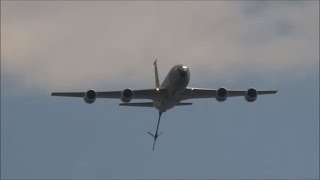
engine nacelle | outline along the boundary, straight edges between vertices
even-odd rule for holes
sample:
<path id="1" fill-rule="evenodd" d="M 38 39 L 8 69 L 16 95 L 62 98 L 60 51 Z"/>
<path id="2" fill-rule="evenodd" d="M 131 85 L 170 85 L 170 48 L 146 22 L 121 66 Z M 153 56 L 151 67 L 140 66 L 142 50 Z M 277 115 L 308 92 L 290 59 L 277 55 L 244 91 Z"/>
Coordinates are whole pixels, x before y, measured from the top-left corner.
<path id="1" fill-rule="evenodd" d="M 217 101 L 222 102 L 226 100 L 228 96 L 228 90 L 224 88 L 219 88 L 217 91 L 216 96 L 215 97 Z"/>
<path id="2" fill-rule="evenodd" d="M 257 90 L 253 88 L 251 88 L 247 90 L 245 96 L 246 101 L 251 102 L 252 102 L 256 101 L 257 97 L 258 93 L 257 95 Z"/>
<path id="3" fill-rule="evenodd" d="M 89 104 L 92 104 L 96 99 L 97 95 L 96 91 L 91 89 L 92 90 L 88 90 L 85 94 L 84 97 L 84 101 Z"/>
<path id="4" fill-rule="evenodd" d="M 126 89 L 122 91 L 121 94 L 121 101 L 127 103 L 131 101 L 132 100 L 133 92 L 131 89 Z"/>

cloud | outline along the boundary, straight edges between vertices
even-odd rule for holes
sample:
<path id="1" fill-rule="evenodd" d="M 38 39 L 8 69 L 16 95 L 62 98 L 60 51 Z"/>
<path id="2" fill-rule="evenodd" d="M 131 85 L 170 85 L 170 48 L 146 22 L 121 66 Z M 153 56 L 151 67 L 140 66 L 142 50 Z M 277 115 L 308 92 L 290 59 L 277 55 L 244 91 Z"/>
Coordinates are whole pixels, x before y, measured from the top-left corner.
<path id="1" fill-rule="evenodd" d="M 102 83 L 106 84 L 114 82 L 131 84 L 153 82 L 153 71 L 152 63 L 154 59 L 159 57 L 159 66 L 162 77 L 173 64 L 183 63 L 190 66 L 193 74 L 199 74 L 203 71 L 208 71 L 218 78 L 235 77 L 250 69 L 271 73 L 294 69 L 300 66 L 309 65 L 319 65 L 319 5 L 319 1 L 299 2 L 222 2 L 213 2 L 63 2 L 2 2 L 1 11 L 1 53 L 2 73 L 19 74 L 24 81 L 42 89 L 67 89 L 84 88 Z"/>

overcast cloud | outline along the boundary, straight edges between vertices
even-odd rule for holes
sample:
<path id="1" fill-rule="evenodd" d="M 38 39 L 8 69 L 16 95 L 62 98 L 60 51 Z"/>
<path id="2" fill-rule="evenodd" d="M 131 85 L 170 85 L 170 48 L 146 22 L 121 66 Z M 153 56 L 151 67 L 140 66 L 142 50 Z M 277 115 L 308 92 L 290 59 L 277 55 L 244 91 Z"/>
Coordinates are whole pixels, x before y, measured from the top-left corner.
<path id="1" fill-rule="evenodd" d="M 131 1 L 127 2 L 105 1 L 61 1 L 57 2 L 51 1 L 1 1 L 1 178 L 32 179 L 117 179 L 121 178 L 138 179 L 187 179 L 319 179 L 319 1 L 185 1 L 164 2 L 156 1 Z M 222 104 L 212 99 L 194 100 L 192 106 L 174 108 L 163 115 L 159 129 L 165 133 L 157 141 L 156 150 L 152 151 L 153 140 L 145 131 L 154 132 L 157 124 L 157 113 L 155 109 L 145 108 L 125 108 L 117 106 L 120 100 L 99 99 L 92 105 L 85 104 L 81 98 L 59 98 L 50 96 L 51 91 L 82 91 L 92 88 L 99 90 L 121 90 L 129 87 L 134 89 L 154 87 L 154 75 L 152 63 L 157 57 L 161 81 L 173 65 L 180 63 L 188 65 L 191 70 L 190 86 L 210 88 L 244 89 L 251 87 L 264 90 L 271 89 L 279 90 L 278 94 L 258 97 L 255 103 L 248 103 L 242 98 L 230 98 Z"/>
<path id="2" fill-rule="evenodd" d="M 2 2 L 1 19 L 2 73 L 16 74 L 32 85 L 47 90 L 54 89 L 72 89 L 89 86 L 93 86 L 103 82 L 107 84 L 116 81 L 123 83 L 128 80 L 135 81 L 150 81 L 147 76 L 153 77 L 152 70 L 152 63 L 154 59 L 159 57 L 160 74 L 164 74 L 173 64 L 183 63 L 191 67 L 192 72 L 207 71 L 216 78 L 229 79 L 237 76 L 246 71 L 266 72 L 271 73 L 284 71 L 307 65 L 312 66 L 317 64 L 319 59 L 318 51 L 319 47 L 319 19 L 318 2 L 266 2 L 262 3 L 252 2 L 157 2 L 78 2 Z"/>

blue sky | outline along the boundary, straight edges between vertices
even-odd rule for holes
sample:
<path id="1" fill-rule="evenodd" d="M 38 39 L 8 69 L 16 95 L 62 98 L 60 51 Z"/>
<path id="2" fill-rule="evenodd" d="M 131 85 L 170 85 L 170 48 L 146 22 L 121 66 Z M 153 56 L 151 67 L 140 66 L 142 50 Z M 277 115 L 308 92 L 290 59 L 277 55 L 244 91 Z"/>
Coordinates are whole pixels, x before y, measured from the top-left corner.
<path id="1" fill-rule="evenodd" d="M 270 178 L 302 179 L 319 177 L 319 1 L 299 2 L 216 2 L 1 2 L 1 178 L 65 178 L 199 178 L 222 179 Z M 163 115 L 159 129 L 165 133 L 158 139 L 155 151 L 151 151 L 153 142 L 147 131 L 153 132 L 156 127 L 157 111 L 153 109 L 117 107 L 120 100 L 98 100 L 92 105 L 85 104 L 82 99 L 49 97 L 51 91 L 84 91 L 92 88 L 98 90 L 121 90 L 128 87 L 135 89 L 154 87 L 153 60 L 159 56 L 159 77 L 163 80 L 170 67 L 179 63 L 187 64 L 191 70 L 190 86 L 211 88 L 244 89 L 251 87 L 280 90 L 277 95 L 259 96 L 256 102 L 248 103 L 242 98 L 231 98 L 221 104 L 214 99 L 194 100 L 193 106 L 174 108 Z"/>

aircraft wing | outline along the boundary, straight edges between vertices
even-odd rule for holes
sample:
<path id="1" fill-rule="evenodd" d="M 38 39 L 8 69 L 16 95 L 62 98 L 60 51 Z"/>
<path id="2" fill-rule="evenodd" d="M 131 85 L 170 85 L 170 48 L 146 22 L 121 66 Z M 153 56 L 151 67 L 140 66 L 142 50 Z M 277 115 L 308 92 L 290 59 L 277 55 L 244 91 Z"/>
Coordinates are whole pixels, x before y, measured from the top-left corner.
<path id="1" fill-rule="evenodd" d="M 206 98 L 212 98 L 216 97 L 216 96 L 218 89 L 213 89 L 197 88 L 193 88 L 187 87 L 184 92 L 182 96 L 181 95 L 181 100 L 191 99 Z M 245 96 L 247 91 L 244 90 L 240 91 L 228 90 L 228 97 L 243 96 Z M 257 91 L 257 95 L 270 94 L 274 94 L 278 91 Z"/>
<path id="2" fill-rule="evenodd" d="M 132 90 L 133 94 L 132 99 L 155 99 L 162 93 L 166 93 L 166 91 L 165 89 L 157 88 L 153 89 L 136 90 Z M 97 91 L 96 94 L 96 98 L 120 98 L 121 96 L 122 91 Z M 53 96 L 74 97 L 79 97 L 83 98 L 84 97 L 86 92 L 54 92 L 50 95 Z"/>

